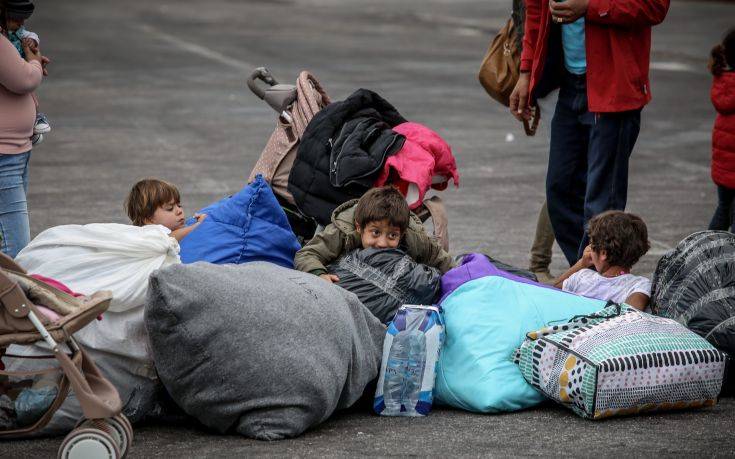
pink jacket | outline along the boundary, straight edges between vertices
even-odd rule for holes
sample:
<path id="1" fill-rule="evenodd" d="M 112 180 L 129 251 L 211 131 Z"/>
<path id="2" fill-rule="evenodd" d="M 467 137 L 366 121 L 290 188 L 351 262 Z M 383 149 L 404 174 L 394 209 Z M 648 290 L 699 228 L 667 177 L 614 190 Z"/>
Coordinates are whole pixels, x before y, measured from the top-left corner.
<path id="1" fill-rule="evenodd" d="M 405 136 L 406 140 L 402 148 L 394 155 L 387 159 L 382 172 L 375 182 L 375 186 L 381 186 L 387 183 L 395 184 L 407 198 L 411 209 L 418 207 L 424 199 L 424 195 L 431 188 L 442 190 L 446 189 L 451 178 L 457 187 L 460 183 L 455 159 L 450 147 L 436 132 L 421 124 L 413 122 L 407 122 L 395 126 L 392 130 Z"/>
<path id="2" fill-rule="evenodd" d="M 7 38 L 0 33 L 0 154 L 14 154 L 23 153 L 31 150 L 30 138 L 32 134 L 36 113 L 36 107 L 32 93 L 40 84 L 42 79 L 42 71 L 40 63 L 36 61 L 26 62 Z"/>

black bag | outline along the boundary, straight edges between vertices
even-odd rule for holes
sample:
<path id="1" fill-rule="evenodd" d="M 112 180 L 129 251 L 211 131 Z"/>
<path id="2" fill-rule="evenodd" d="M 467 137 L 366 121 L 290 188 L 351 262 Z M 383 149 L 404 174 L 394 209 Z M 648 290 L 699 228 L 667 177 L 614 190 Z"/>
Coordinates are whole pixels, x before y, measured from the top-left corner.
<path id="1" fill-rule="evenodd" d="M 711 343 L 731 356 L 735 356 L 735 234 L 722 231 L 703 231 L 692 234 L 680 242 L 677 247 L 662 257 L 653 276 L 651 303 L 652 310 L 655 314 L 676 320 L 707 339 Z"/>
<path id="2" fill-rule="evenodd" d="M 349 253 L 328 267 L 329 272 L 339 277 L 338 285 L 355 294 L 366 307 L 383 323 L 388 323 L 402 304 L 417 304 L 430 305 L 434 303 L 440 291 L 441 274 L 437 269 L 417 263 L 400 249 L 379 249 L 369 248 L 355 250 Z"/>

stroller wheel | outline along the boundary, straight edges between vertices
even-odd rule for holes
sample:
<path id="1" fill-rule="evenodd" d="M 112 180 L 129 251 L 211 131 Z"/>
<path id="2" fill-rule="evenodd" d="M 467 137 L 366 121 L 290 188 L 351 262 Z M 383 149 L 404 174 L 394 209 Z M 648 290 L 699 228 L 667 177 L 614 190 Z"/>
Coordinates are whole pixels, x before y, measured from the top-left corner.
<path id="1" fill-rule="evenodd" d="M 59 450 L 57 458 L 62 459 L 96 459 L 100 458 L 111 459 L 121 459 L 122 456 L 113 436 L 104 431 L 92 428 L 87 427 L 79 429 L 75 429 L 66 436 Z"/>
<path id="2" fill-rule="evenodd" d="M 80 419 L 74 428 L 91 429 L 96 429 L 104 432 L 110 435 L 114 440 L 120 452 L 122 458 L 126 457 L 130 447 L 132 445 L 133 433 L 132 426 L 127 418 L 123 414 L 119 414 L 111 418 L 99 419 Z"/>
<path id="3" fill-rule="evenodd" d="M 122 458 L 126 457 L 132 444 L 133 436 L 133 431 L 132 426 L 127 418 L 123 414 L 119 414 L 111 418 L 105 419 L 105 422 L 109 424 L 116 432 L 119 438 L 118 446 L 120 450 Z"/>

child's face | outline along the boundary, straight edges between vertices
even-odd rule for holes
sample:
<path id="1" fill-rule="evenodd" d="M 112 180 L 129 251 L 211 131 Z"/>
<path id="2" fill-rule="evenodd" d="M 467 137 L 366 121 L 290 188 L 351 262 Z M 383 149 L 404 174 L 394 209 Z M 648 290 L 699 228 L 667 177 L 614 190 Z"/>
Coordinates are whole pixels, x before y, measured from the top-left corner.
<path id="1" fill-rule="evenodd" d="M 172 231 L 184 226 L 185 220 L 183 209 L 179 203 L 173 201 L 156 209 L 152 217 L 146 220 L 146 224 L 159 224 L 164 226 Z"/>
<path id="2" fill-rule="evenodd" d="M 384 220 L 367 223 L 364 228 L 360 228 L 356 223 L 356 230 L 360 233 L 362 246 L 364 248 L 376 248 L 380 249 L 389 248 L 398 248 L 401 238 L 401 231 L 399 227 L 391 225 L 388 219 Z"/>

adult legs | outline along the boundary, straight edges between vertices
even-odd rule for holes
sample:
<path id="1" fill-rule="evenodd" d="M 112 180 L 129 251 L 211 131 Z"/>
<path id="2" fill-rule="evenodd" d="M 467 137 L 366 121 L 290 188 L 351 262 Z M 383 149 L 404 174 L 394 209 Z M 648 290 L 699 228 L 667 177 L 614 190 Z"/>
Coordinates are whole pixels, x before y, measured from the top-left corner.
<path id="1" fill-rule="evenodd" d="M 548 273 L 552 255 L 553 244 L 555 239 L 550 219 L 546 202 L 545 201 L 538 215 L 537 226 L 533 244 L 531 250 L 531 256 L 529 270 L 535 273 Z"/>
<path id="2" fill-rule="evenodd" d="M 730 228 L 730 232 L 735 232 L 735 207 L 734 203 L 735 197 L 735 190 L 725 187 L 721 185 L 717 185 L 718 202 L 717 207 L 708 228 L 710 230 L 727 230 Z"/>
<path id="3" fill-rule="evenodd" d="M 587 186 L 584 207 L 584 220 L 585 230 L 588 220 L 598 214 L 607 210 L 624 210 L 627 202 L 628 172 L 629 159 L 638 136 L 640 128 L 640 109 L 626 112 L 595 114 L 593 123 L 590 130 L 588 154 Z M 582 256 L 584 249 L 588 243 L 588 238 L 586 230 L 577 251 L 578 258 Z"/>
<path id="4" fill-rule="evenodd" d="M 30 240 L 30 231 L 26 195 L 28 187 L 28 163 L 30 156 L 30 152 L 10 155 L 0 154 L 0 238 L 0 249 L 7 255 L 15 257 L 20 250 L 27 245 Z"/>
<path id="5" fill-rule="evenodd" d="M 549 267 L 551 263 L 554 239 L 553 229 L 548 212 L 547 202 L 545 200 L 538 215 L 536 231 L 531 249 L 529 270 L 537 274 L 540 280 L 543 276 L 548 280 L 552 279 L 549 271 Z M 550 121 L 555 110 L 558 99 L 559 89 L 556 89 L 544 97 L 536 101 L 540 111 L 542 118 L 548 117 L 549 121 L 544 121 L 539 125 L 539 129 L 536 135 L 542 135 L 549 143 L 550 139 Z"/>
<path id="6" fill-rule="evenodd" d="M 551 127 L 549 166 L 547 171 L 546 186 L 548 211 L 556 239 L 570 265 L 576 263 L 579 244 L 583 237 L 584 215 L 584 201 L 586 185 L 587 153 L 589 138 L 589 126 L 585 122 L 587 111 L 586 89 L 583 77 L 568 75 L 561 88 Z"/>

